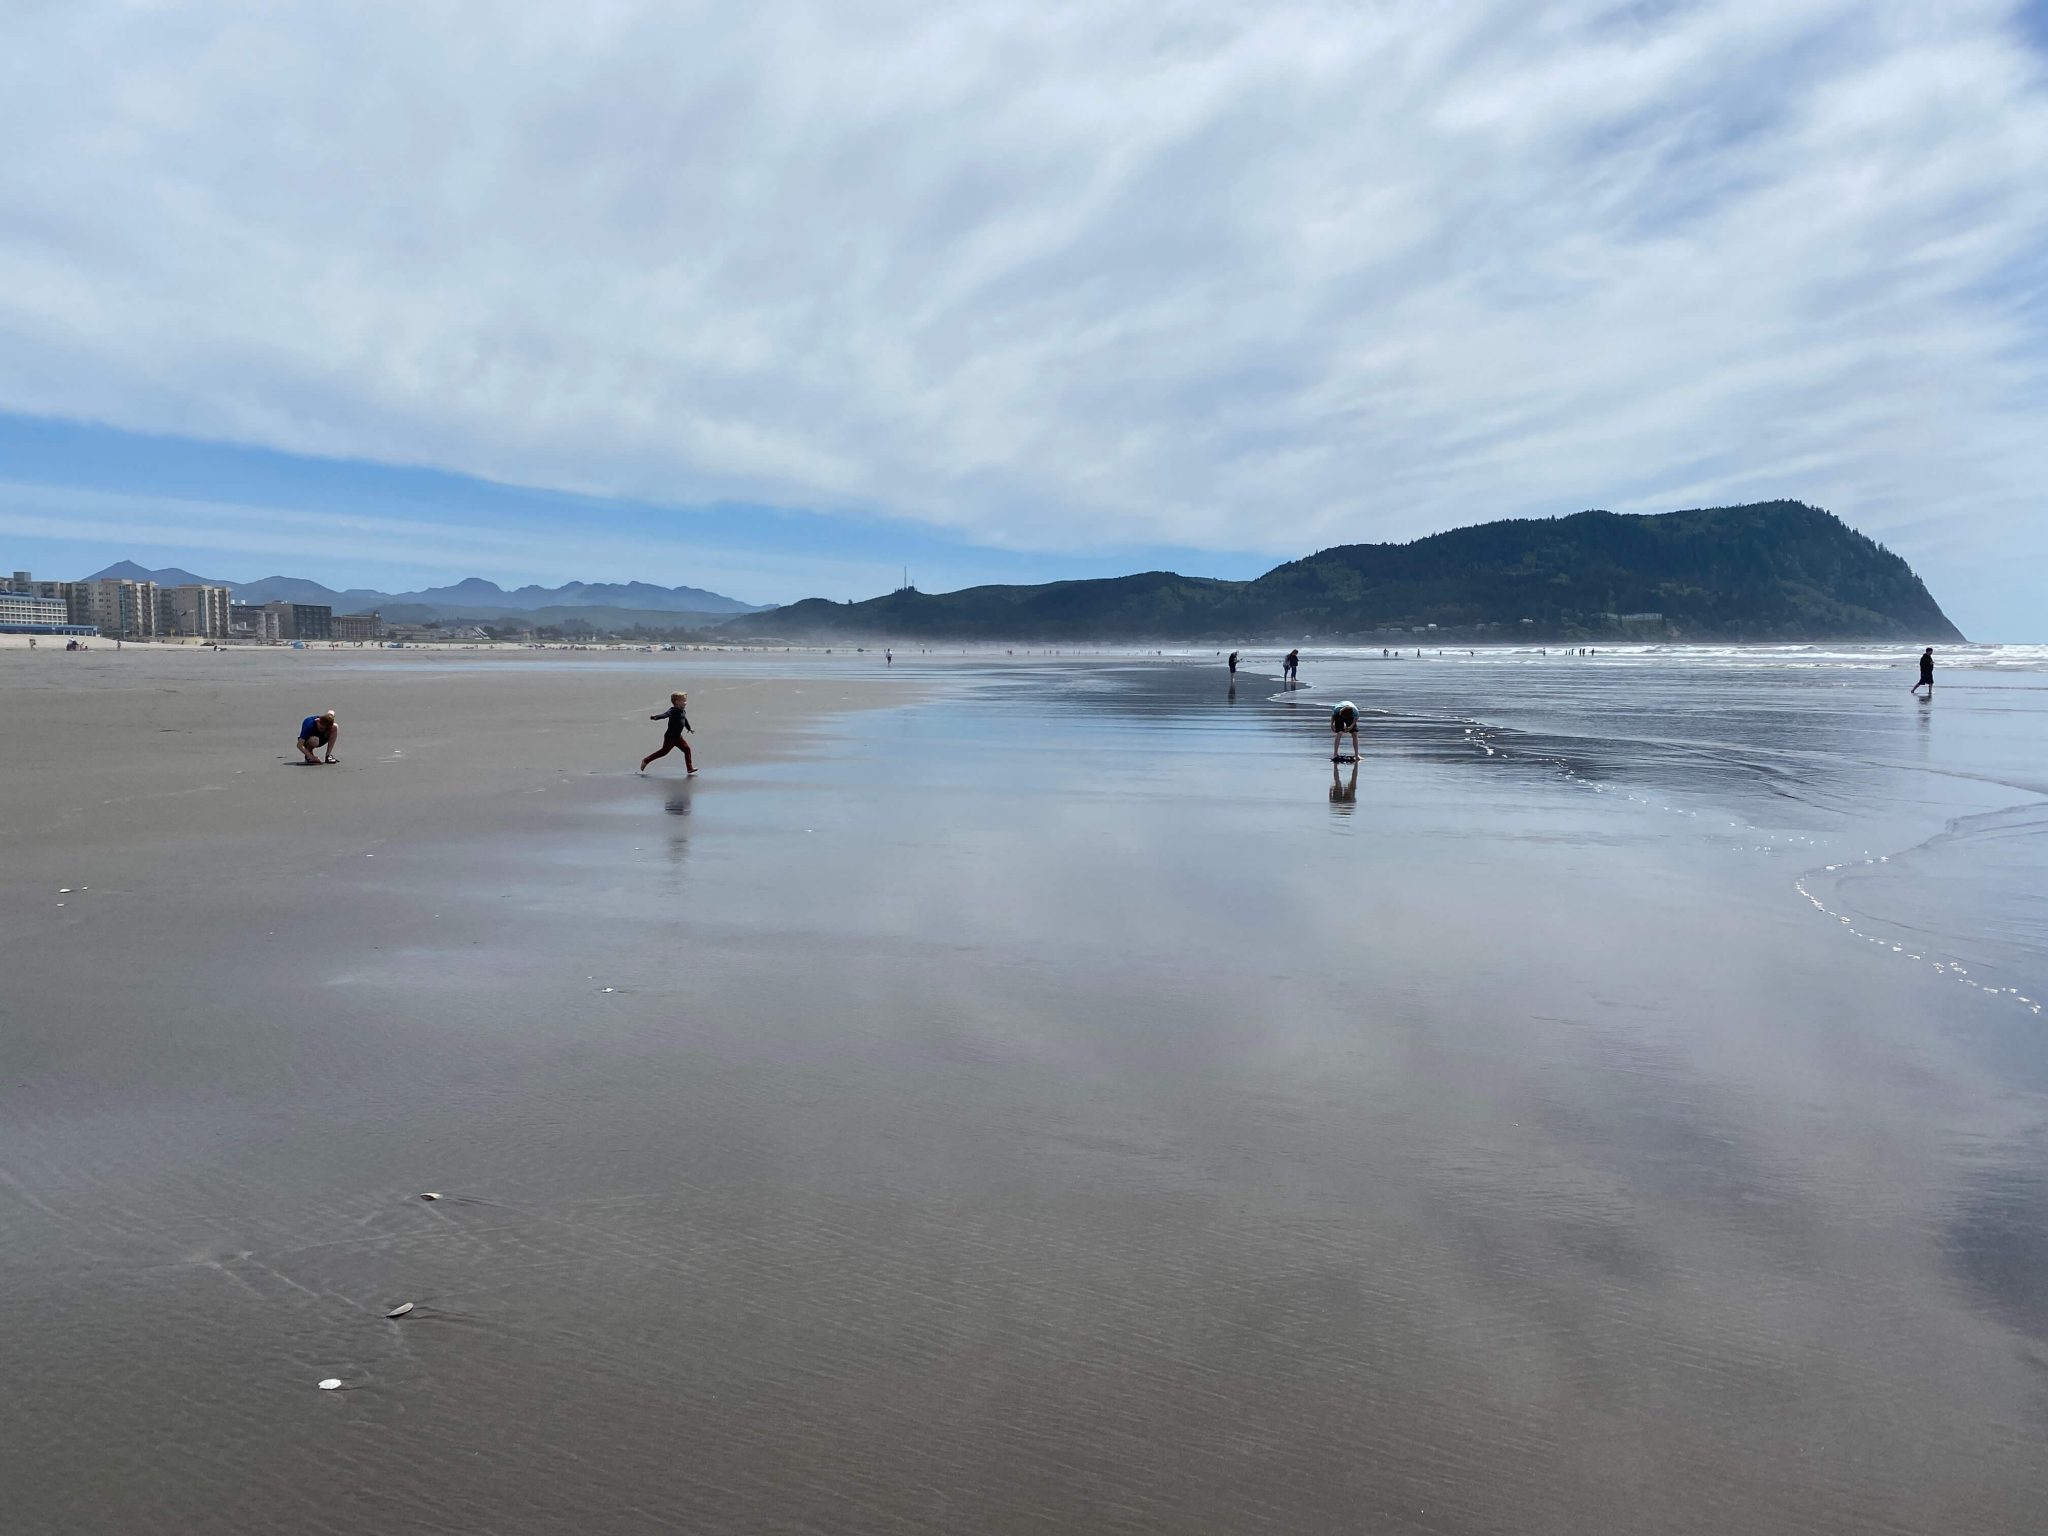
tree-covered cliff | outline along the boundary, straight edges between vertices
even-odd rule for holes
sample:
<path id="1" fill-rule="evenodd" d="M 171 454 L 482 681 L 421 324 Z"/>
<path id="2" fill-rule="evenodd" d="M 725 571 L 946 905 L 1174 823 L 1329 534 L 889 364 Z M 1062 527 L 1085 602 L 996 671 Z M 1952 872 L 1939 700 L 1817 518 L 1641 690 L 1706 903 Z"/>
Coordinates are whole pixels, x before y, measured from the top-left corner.
<path id="1" fill-rule="evenodd" d="M 1423 630 L 1472 639 L 1636 637 L 1682 640 L 1902 639 L 1931 643 L 1962 638 L 1906 562 L 1827 512 L 1795 501 L 1645 515 L 1591 511 L 1556 519 L 1506 520 L 1455 530 L 1402 545 L 1342 545 L 1279 567 L 1248 583 L 1161 573 L 1030 586 L 987 586 L 934 595 L 907 590 L 852 605 L 811 600 L 736 621 L 725 628 L 751 636 L 952 638 L 1010 640 L 1383 637 Z"/>

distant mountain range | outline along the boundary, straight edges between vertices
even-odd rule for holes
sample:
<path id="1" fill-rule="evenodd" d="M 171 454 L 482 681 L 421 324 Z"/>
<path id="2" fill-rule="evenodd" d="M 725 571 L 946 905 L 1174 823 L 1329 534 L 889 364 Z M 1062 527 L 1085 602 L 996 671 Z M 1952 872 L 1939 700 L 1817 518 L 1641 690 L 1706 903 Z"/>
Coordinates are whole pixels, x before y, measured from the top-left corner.
<path id="1" fill-rule="evenodd" d="M 236 601 L 250 603 L 281 601 L 328 605 L 338 613 L 377 610 L 388 620 L 460 619 L 472 621 L 511 618 L 556 624 L 570 619 L 601 620 L 607 624 L 688 627 L 686 622 L 758 612 L 759 608 L 707 590 L 684 586 L 670 588 L 646 583 L 570 583 L 553 589 L 530 585 L 508 591 L 488 580 L 472 577 L 449 586 L 395 593 L 364 589 L 335 590 L 303 577 L 271 576 L 247 583 L 203 577 L 178 568 L 150 569 L 123 560 L 93 575 L 155 581 L 163 585 L 202 583 L 230 587 Z"/>
<path id="2" fill-rule="evenodd" d="M 1412 637 L 1415 631 L 1470 640 L 1634 638 L 1697 640 L 1897 639 L 1933 643 L 1962 638 L 1907 563 L 1826 511 L 1795 501 L 1644 515 L 1590 511 L 1557 519 L 1496 521 L 1396 545 L 1348 545 L 1329 549 L 1244 582 L 1188 577 L 1166 572 L 1030 586 L 983 586 L 935 596 L 908 589 L 854 604 L 814 599 L 722 623 L 723 633 L 754 638 L 900 637 L 999 640 L 1169 639 L 1284 640 Z"/>

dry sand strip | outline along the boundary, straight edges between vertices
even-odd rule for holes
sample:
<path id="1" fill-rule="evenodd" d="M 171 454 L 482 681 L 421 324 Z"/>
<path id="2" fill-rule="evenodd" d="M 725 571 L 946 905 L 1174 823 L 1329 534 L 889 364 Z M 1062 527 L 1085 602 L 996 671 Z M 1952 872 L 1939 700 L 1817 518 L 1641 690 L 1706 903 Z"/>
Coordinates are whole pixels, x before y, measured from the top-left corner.
<path id="1" fill-rule="evenodd" d="M 735 765 L 830 746 L 833 712 L 907 702 L 917 685 L 872 674 L 874 657 L 794 658 L 787 669 L 760 655 L 557 653 L 535 666 L 532 652 L 284 652 L 138 646 L 68 654 L 57 648 L 0 651 L 0 902 L 52 896 L 63 886 L 131 887 L 150 880 L 174 894 L 179 880 L 227 878 L 227 866 L 166 868 L 176 858 L 235 859 L 237 879 L 395 839 L 485 828 L 504 815 L 506 797 L 541 793 L 591 775 L 629 775 L 662 738 L 655 714 L 673 689 L 688 691 L 702 785 Z M 305 767 L 293 745 L 301 718 L 333 707 L 342 727 L 336 766 Z M 670 754 L 649 773 L 681 776 L 681 754 Z"/>

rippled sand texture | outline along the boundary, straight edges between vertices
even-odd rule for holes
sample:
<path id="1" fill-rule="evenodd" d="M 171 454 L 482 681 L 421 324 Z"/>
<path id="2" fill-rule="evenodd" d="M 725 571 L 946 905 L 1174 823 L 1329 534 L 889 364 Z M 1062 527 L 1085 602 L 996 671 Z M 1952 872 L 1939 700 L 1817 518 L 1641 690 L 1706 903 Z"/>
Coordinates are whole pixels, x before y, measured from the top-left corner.
<path id="1" fill-rule="evenodd" d="M 2027 1531 L 2048 1495 L 2048 1167 L 2039 1022 L 2022 1004 L 2048 977 L 2012 902 L 2038 898 L 2040 694 L 2003 676 L 1945 689 L 1926 716 L 1881 674 L 1580 667 L 1536 674 L 1308 657 L 1302 693 L 1189 663 L 898 662 L 847 656 L 623 664 L 339 667 L 313 686 L 287 661 L 158 662 L 61 681 L 0 656 L 0 707 L 35 730 L 8 751 L 0 896 L 10 1018 L 0 1044 L 0 1311 L 14 1361 L 0 1394 L 0 1478 L 20 1529 L 42 1531 Z M 667 687 L 688 686 L 708 768 L 694 785 L 630 774 Z M 281 768 L 273 725 L 331 701 L 344 711 L 346 774 Z M 1324 718 L 1339 693 L 1367 708 L 1364 763 L 1332 770 Z M 69 763 L 184 731 L 160 756 Z M 1920 960 L 1844 930 L 1915 932 Z"/>

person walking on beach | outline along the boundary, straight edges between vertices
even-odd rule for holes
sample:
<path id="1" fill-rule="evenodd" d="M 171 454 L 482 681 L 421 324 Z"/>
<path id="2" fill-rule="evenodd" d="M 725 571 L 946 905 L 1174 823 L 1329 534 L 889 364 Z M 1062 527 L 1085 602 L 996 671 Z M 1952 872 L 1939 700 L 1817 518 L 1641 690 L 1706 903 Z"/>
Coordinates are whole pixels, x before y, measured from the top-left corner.
<path id="1" fill-rule="evenodd" d="M 324 748 L 324 762 L 330 764 L 336 761 L 334 754 L 338 741 L 338 724 L 335 712 L 330 709 L 319 714 L 307 717 L 302 722 L 297 745 L 305 762 L 310 765 L 322 760 L 315 755 L 315 747 Z"/>
<path id="2" fill-rule="evenodd" d="M 1283 680 L 1289 686 L 1293 686 L 1298 679 L 1299 654 L 1298 649 L 1292 649 L 1283 660 Z"/>
<path id="3" fill-rule="evenodd" d="M 686 770 L 690 775 L 696 772 L 690 746 L 683 738 L 683 732 L 694 732 L 686 713 L 687 694 L 679 692 L 671 694 L 671 706 L 668 710 L 651 715 L 649 719 L 666 720 L 666 729 L 662 746 L 641 760 L 639 767 L 643 774 L 650 763 L 674 750 L 680 749 L 685 759 Z"/>
<path id="4" fill-rule="evenodd" d="M 1333 734 L 1333 763 L 1340 760 L 1341 737 L 1348 732 L 1351 746 L 1351 762 L 1356 763 L 1359 757 L 1359 743 L 1358 736 L 1359 714 L 1356 705 L 1347 700 L 1338 703 L 1333 710 L 1331 718 L 1331 727 Z"/>
<path id="5" fill-rule="evenodd" d="M 1238 668 L 1240 653 L 1235 650 L 1228 654 L 1227 663 L 1229 676 L 1233 684 Z"/>
<path id="6" fill-rule="evenodd" d="M 1916 693 L 1923 687 L 1927 690 L 1927 697 L 1931 699 L 1934 682 L 1934 660 L 1931 646 L 1925 649 L 1919 659 L 1919 673 L 1918 680 L 1909 691 Z"/>

